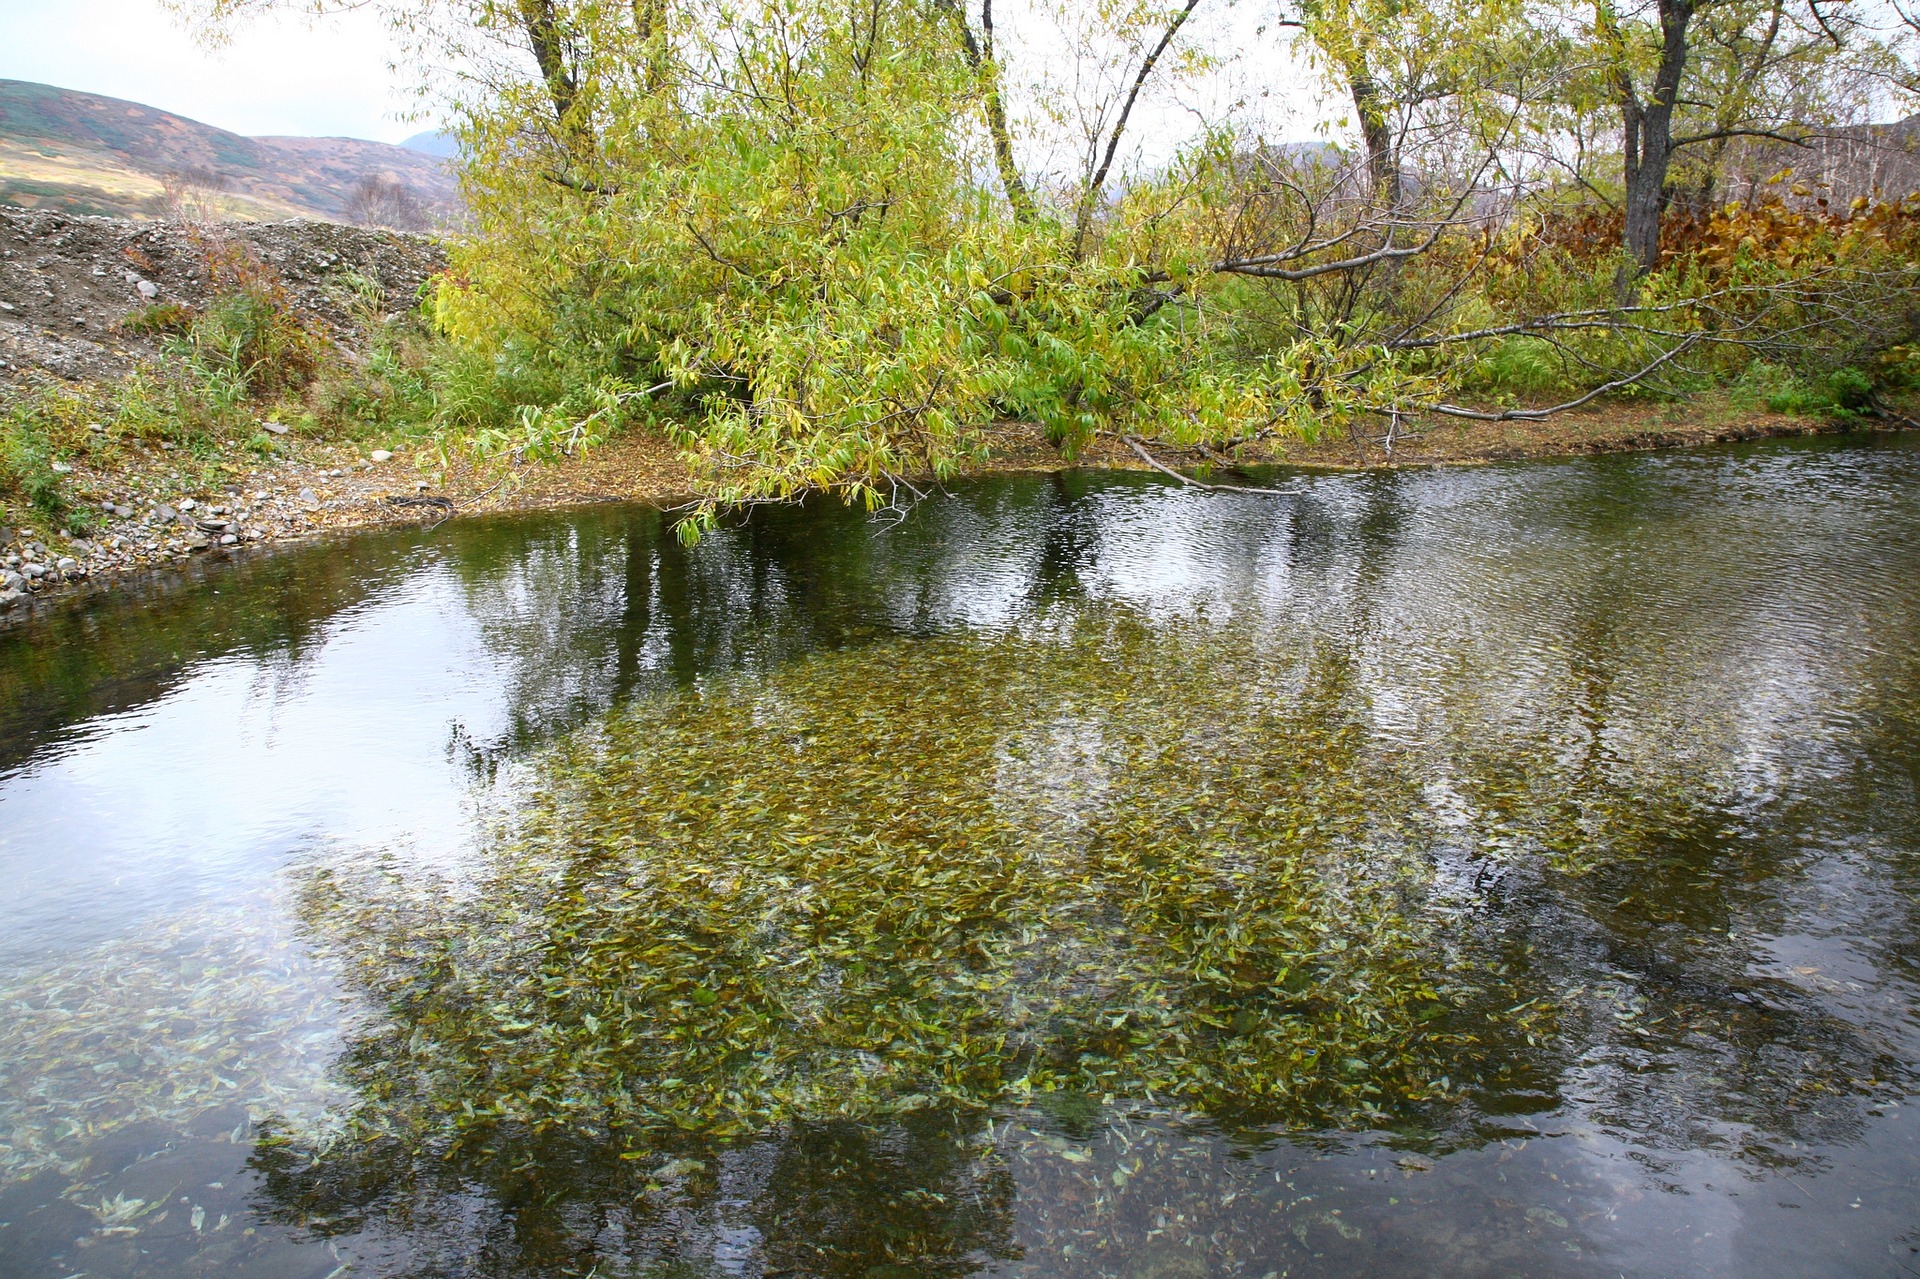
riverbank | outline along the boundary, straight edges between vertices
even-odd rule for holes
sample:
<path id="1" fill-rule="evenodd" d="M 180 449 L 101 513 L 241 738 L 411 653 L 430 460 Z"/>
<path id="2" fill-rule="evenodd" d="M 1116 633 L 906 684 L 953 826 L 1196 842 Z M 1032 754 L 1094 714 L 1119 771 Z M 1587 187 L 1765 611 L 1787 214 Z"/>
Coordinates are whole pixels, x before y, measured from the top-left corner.
<path id="1" fill-rule="evenodd" d="M 89 512 L 89 530 L 38 527 L 0 528 L 0 618 L 19 619 L 40 599 L 108 588 L 127 576 L 353 529 L 621 500 L 673 505 L 694 491 L 695 478 L 675 448 L 659 436 L 633 434 L 559 463 L 503 466 L 449 458 L 419 441 L 287 442 L 283 457 L 266 462 L 236 450 L 231 458 L 194 457 L 137 443 L 103 453 L 109 465 L 79 465 L 67 477 L 76 503 Z M 1357 432 L 1330 432 L 1318 440 L 1278 439 L 1241 447 L 1231 458 L 1198 450 L 1154 450 L 1157 464 L 1216 483 L 1234 483 L 1232 463 L 1354 470 L 1552 458 L 1899 426 L 1886 420 L 1847 421 L 1757 411 L 1726 402 L 1696 401 L 1679 404 L 1615 404 L 1536 421 L 1484 422 L 1446 420 L 1413 424 L 1392 440 Z M 1102 436 L 1076 457 L 1066 457 L 1030 427 L 1009 423 L 990 433 L 990 458 L 976 473 L 1097 467 L 1144 470 L 1149 465 L 1126 440 Z"/>

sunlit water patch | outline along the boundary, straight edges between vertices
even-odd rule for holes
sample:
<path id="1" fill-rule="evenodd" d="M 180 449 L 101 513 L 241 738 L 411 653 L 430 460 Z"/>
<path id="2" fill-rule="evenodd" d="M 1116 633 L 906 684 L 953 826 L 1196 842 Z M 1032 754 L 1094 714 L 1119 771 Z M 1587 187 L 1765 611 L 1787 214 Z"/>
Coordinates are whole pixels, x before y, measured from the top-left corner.
<path id="1" fill-rule="evenodd" d="M 956 488 L 889 531 L 835 508 L 766 512 L 688 552 L 650 511 L 615 509 L 366 537 L 240 565 L 147 598 L 64 609 L 0 637 L 0 1031 L 0 1275 L 820 1275 L 1909 1274 L 1920 1261 L 1920 1138 L 1910 1120 L 1920 1048 L 1920 448 L 1858 440 L 1393 476 L 1302 478 L 1293 500 L 1198 494 L 1132 476 L 1027 477 Z"/>

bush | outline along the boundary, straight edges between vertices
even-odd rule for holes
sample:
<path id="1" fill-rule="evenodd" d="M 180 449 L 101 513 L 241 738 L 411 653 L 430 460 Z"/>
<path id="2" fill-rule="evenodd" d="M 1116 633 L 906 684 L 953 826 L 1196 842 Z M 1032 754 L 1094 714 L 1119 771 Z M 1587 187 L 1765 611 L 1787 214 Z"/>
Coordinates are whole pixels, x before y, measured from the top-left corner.
<path id="1" fill-rule="evenodd" d="M 60 476 L 51 469 L 53 455 L 51 447 L 29 416 L 15 412 L 0 421 L 0 498 L 5 504 L 30 508 L 50 519 L 57 519 L 67 511 L 60 488 Z"/>

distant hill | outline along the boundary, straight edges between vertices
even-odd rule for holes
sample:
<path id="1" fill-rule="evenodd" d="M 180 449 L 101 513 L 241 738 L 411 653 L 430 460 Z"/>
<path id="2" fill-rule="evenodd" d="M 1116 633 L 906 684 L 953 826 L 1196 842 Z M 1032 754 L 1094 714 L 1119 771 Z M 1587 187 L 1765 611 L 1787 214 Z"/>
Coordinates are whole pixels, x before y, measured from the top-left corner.
<path id="1" fill-rule="evenodd" d="M 445 158 L 455 158 L 459 153 L 458 139 L 451 133 L 443 130 L 418 133 L 402 141 L 399 145 L 404 148 L 427 155 Z"/>
<path id="2" fill-rule="evenodd" d="M 451 218 L 459 199 L 445 156 L 401 146 L 347 138 L 244 137 L 137 103 L 30 82 L 0 79 L 0 204 L 129 218 L 193 216 L 261 220 L 301 218 L 419 231 Z"/>

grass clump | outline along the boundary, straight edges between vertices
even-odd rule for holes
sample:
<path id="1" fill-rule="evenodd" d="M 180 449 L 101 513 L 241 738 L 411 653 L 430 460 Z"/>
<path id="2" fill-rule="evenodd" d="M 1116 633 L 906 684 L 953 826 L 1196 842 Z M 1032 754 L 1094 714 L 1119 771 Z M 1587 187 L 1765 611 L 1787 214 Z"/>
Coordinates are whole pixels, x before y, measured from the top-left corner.
<path id="1" fill-rule="evenodd" d="M 114 382 L 74 383 L 48 378 L 26 386 L 0 407 L 0 512 L 20 521 L 35 519 L 77 528 L 89 511 L 74 493 L 76 472 L 117 470 L 155 447 L 171 453 L 186 475 L 206 483 L 287 455 L 289 437 L 264 430 L 263 422 L 279 422 L 307 441 L 401 441 L 424 436 L 449 424 L 498 427 L 511 422 L 517 407 L 504 396 L 512 384 L 442 337 L 425 314 L 382 316 L 380 283 L 353 272 L 342 278 L 359 338 L 352 349 L 324 324 L 298 313 L 276 273 L 237 247 L 208 250 L 209 301 L 197 308 L 168 302 L 139 308 L 120 321 L 122 331 L 160 340 L 161 356 Z"/>

